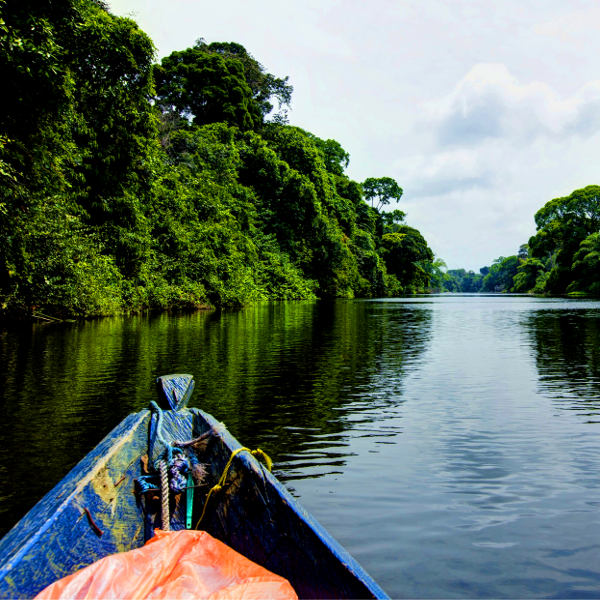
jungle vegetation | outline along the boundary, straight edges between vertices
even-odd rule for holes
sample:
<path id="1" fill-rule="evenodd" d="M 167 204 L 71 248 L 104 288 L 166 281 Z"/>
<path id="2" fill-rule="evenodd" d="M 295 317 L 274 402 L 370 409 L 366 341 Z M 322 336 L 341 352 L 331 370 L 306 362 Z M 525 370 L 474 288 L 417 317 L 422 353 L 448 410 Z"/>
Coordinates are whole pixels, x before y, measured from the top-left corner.
<path id="1" fill-rule="evenodd" d="M 33 5 L 15 0 L 0 0 L 0 76 L 4 82 L 4 108 L 0 116 L 0 316 L 40 315 L 85 317 L 157 309 L 187 309 L 204 306 L 236 306 L 260 300 L 397 295 L 426 291 L 432 278 L 441 272 L 423 235 L 405 223 L 403 211 L 384 212 L 383 207 L 402 197 L 402 188 L 390 177 L 371 177 L 360 184 L 344 174 L 350 157 L 336 140 L 320 138 L 288 123 L 287 114 L 293 90 L 287 79 L 272 75 L 240 44 L 197 42 L 193 47 L 174 52 L 156 64 L 154 44 L 133 20 L 112 15 L 100 0 L 40 0 Z"/>
<path id="2" fill-rule="evenodd" d="M 574 191 L 568 196 L 551 200 L 535 213 L 536 234 L 520 247 L 517 254 L 496 259 L 491 266 L 482 268 L 478 274 L 461 270 L 442 273 L 441 290 L 467 292 L 503 292 L 530 293 L 546 295 L 600 296 L 600 185 L 590 185 Z"/>
<path id="3" fill-rule="evenodd" d="M 31 316 L 80 317 L 169 309 L 192 309 L 204 306 L 237 306 L 261 300 L 394 296 L 430 291 L 479 292 L 529 292 L 545 294 L 600 294 L 600 186 L 590 186 L 546 203 L 536 214 L 537 233 L 512 256 L 501 257 L 480 271 L 448 270 L 442 259 L 436 258 L 420 232 L 407 224 L 404 211 L 385 209 L 402 198 L 403 190 L 391 177 L 369 177 L 363 182 L 352 181 L 345 172 L 351 157 L 335 139 L 324 139 L 288 123 L 287 112 L 294 91 L 287 78 L 271 74 L 238 43 L 198 41 L 193 47 L 171 53 L 157 64 L 154 44 L 133 20 L 112 15 L 100 0 L 41 0 L 32 5 L 12 0 L 0 0 L 0 75 L 5 84 L 0 121 L 0 318 Z"/>

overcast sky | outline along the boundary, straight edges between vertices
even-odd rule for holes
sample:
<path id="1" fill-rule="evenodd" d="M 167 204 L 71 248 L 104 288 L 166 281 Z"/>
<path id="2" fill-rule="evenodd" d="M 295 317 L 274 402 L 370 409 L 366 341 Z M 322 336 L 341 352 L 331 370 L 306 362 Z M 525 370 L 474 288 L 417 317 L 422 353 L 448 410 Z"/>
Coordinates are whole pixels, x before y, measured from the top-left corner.
<path id="1" fill-rule="evenodd" d="M 533 215 L 545 202 L 587 185 L 600 183 L 597 173 L 600 154 L 600 1 L 579 0 L 207 0 L 108 0 L 112 13 L 132 17 L 153 40 L 161 57 L 194 44 L 195 40 L 240 42 L 271 74 L 288 77 L 294 88 L 290 121 L 322 138 L 336 138 L 350 155 L 349 176 L 359 181 L 369 177 L 394 177 L 405 191 L 399 207 L 407 213 L 407 223 L 421 230 L 433 251 L 451 267 L 478 270 L 500 256 L 514 255 L 535 231 Z"/>

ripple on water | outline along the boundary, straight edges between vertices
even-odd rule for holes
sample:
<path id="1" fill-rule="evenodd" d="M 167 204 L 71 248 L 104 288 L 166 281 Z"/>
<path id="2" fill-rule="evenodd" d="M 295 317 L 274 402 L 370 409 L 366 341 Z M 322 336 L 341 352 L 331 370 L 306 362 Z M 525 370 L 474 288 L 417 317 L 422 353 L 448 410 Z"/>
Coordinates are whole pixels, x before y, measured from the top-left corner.
<path id="1" fill-rule="evenodd" d="M 0 473 L 4 481 L 20 481 L 22 486 L 0 496 L 0 512 L 5 530 L 113 426 L 128 413 L 147 405 L 154 376 L 168 372 L 193 372 L 197 381 L 193 402 L 222 421 L 244 445 L 264 448 L 276 461 L 275 472 L 311 512 L 362 563 L 392 597 L 599 597 L 600 473 L 600 303 L 512 296 L 466 297 L 454 296 L 325 303 L 280 303 L 257 305 L 238 312 L 107 320 L 0 337 L 0 402 L 11 431 L 0 432 Z"/>

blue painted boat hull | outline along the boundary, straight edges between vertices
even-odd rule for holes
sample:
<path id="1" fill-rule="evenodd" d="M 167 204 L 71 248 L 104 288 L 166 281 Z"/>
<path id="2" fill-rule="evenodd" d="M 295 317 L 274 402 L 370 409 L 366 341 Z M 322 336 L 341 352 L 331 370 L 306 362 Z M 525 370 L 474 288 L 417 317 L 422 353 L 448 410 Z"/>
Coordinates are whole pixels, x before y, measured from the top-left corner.
<path id="1" fill-rule="evenodd" d="M 144 503 L 134 491 L 134 482 L 142 473 L 141 457 L 147 454 L 151 414 L 147 410 L 128 416 L 14 527 L 0 542 L 0 598 L 32 597 L 49 584 L 109 554 L 132 549 L 144 545 L 148 532 L 148 516 L 144 514 Z M 281 484 L 248 453 L 242 452 L 235 457 L 225 487 L 210 501 L 201 527 L 245 556 L 289 580 L 301 598 L 387 598 L 386 594 L 361 567 L 294 499 Z M 202 460 L 207 464 L 209 486 L 218 480 L 231 454 L 241 444 L 211 416 L 198 409 L 167 410 L 163 414 L 163 433 L 172 440 L 186 441 L 212 430 Z M 183 527 L 183 519 L 174 518 L 172 528 Z"/>

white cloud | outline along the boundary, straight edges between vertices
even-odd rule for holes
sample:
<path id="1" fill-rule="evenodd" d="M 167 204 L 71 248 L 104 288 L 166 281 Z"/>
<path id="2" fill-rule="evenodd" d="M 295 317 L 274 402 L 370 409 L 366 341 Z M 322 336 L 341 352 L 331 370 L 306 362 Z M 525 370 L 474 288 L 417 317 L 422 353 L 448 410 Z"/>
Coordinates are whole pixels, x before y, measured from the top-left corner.
<path id="1" fill-rule="evenodd" d="M 394 169 L 400 173 L 400 180 L 408 183 L 412 196 L 433 196 L 444 195 L 451 192 L 469 189 L 489 187 L 493 183 L 494 175 L 494 170 L 492 165 L 486 163 L 487 156 L 468 148 L 455 148 L 431 153 L 416 155 L 397 161 Z"/>
<path id="2" fill-rule="evenodd" d="M 536 24 L 533 28 L 534 33 L 541 36 L 546 36 L 564 43 L 581 43 L 581 39 L 593 36 L 597 39 L 600 29 L 600 6 L 597 4 L 580 9 L 576 9 L 552 19 Z"/>
<path id="3" fill-rule="evenodd" d="M 537 81 L 521 84 L 505 65 L 496 63 L 481 63 L 476 65 L 462 78 L 448 95 L 425 106 L 425 111 L 432 126 L 436 128 L 438 141 L 442 145 L 470 146 L 479 144 L 488 139 L 507 139 L 521 143 L 543 136 L 557 139 L 573 135 L 587 136 L 593 134 L 600 125 L 600 80 L 588 82 L 572 95 L 562 98 L 547 84 Z"/>
<path id="4" fill-rule="evenodd" d="M 397 175 L 405 190 L 402 206 L 407 213 L 409 222 L 422 230 L 434 250 L 452 267 L 463 266 L 475 270 L 499 256 L 513 254 L 535 231 L 533 215 L 545 202 L 596 181 L 595 161 L 600 133 L 600 81 L 590 81 L 569 95 L 561 95 L 542 81 L 521 82 L 502 64 L 481 63 L 474 66 L 445 94 L 437 100 L 424 103 L 418 127 L 426 131 L 425 140 L 412 156 L 398 157 L 394 164 Z"/>
<path id="5" fill-rule="evenodd" d="M 583 140 L 595 136 L 600 129 L 600 80 L 588 82 L 570 96 L 562 97 L 547 84 L 540 82 L 520 83 L 503 64 L 482 63 L 473 66 L 451 91 L 437 100 L 424 102 L 419 127 L 427 129 L 429 142 L 421 148 L 419 153 L 406 157 L 398 158 L 394 166 L 401 180 L 414 197 L 429 196 L 441 196 L 457 191 L 494 189 L 502 191 L 521 187 L 529 175 L 555 169 L 557 162 L 566 164 L 560 153 L 568 147 L 576 151 Z"/>

